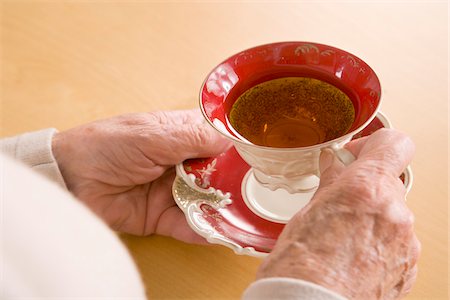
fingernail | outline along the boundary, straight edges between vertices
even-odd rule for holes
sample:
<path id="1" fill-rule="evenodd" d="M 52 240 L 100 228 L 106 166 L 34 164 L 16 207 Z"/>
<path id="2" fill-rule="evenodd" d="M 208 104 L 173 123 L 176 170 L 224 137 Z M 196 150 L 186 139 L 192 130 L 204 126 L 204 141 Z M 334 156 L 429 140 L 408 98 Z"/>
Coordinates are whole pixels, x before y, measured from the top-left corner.
<path id="1" fill-rule="evenodd" d="M 321 152 L 319 163 L 320 172 L 322 173 L 332 165 L 334 161 L 335 157 L 334 152 L 330 149 L 323 149 Z"/>

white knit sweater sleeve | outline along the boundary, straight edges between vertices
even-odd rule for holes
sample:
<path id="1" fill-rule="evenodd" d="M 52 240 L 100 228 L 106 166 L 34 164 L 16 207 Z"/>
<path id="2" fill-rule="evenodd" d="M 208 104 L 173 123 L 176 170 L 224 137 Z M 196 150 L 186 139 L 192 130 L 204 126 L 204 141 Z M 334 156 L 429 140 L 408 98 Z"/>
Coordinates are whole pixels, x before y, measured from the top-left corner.
<path id="1" fill-rule="evenodd" d="M 1 151 L 6 154 L 20 161 L 34 170 L 43 175 L 52 181 L 58 183 L 61 187 L 66 188 L 64 180 L 52 152 L 52 139 L 57 130 L 53 128 L 52 128 L 26 133 L 16 136 L 4 138 L 0 140 Z"/>
<path id="2" fill-rule="evenodd" d="M 243 300 L 289 300 L 346 300 L 346 298 L 319 285 L 307 281 L 291 278 L 274 277 L 274 278 L 261 279 L 253 283 L 247 288 L 242 297 Z"/>

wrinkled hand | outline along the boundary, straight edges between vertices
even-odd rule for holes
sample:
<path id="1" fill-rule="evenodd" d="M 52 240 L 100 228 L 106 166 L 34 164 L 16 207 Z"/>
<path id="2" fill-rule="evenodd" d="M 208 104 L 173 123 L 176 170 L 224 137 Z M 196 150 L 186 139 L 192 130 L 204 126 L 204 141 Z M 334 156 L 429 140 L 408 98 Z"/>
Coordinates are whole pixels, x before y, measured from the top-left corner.
<path id="1" fill-rule="evenodd" d="M 351 299 L 396 299 L 409 292 L 415 279 L 417 270 L 416 263 L 420 250 L 420 245 L 413 231 L 413 216 L 405 204 L 405 189 L 398 177 L 412 159 L 414 148 L 412 141 L 398 131 L 381 129 L 368 137 L 353 141 L 346 146 L 358 159 L 346 167 L 336 158 L 331 150 L 324 150 L 320 159 L 321 177 L 320 186 L 312 200 L 305 208 L 295 215 L 282 232 L 272 253 L 265 260 L 258 271 L 258 278 L 279 276 L 303 279 L 323 286 Z"/>
<path id="2" fill-rule="evenodd" d="M 184 214 L 178 208 L 173 199 L 171 189 L 175 174 L 173 166 L 188 158 L 205 157 L 216 155 L 226 150 L 229 144 L 204 122 L 199 110 L 181 111 L 128 114 L 94 122 L 55 134 L 53 141 L 53 152 L 68 188 L 76 197 L 80 199 L 115 230 L 138 235 L 148 235 L 154 233 L 170 236 L 188 242 L 203 242 L 203 238 L 195 234 L 187 225 Z"/>

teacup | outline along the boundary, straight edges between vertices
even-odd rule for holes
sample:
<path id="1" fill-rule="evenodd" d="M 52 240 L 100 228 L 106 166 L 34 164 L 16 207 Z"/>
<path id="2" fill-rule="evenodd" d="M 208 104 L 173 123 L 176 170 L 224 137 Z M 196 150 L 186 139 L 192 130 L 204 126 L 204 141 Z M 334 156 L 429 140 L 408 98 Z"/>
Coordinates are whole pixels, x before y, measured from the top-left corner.
<path id="1" fill-rule="evenodd" d="M 216 66 L 204 81 L 200 94 L 200 106 L 206 120 L 218 131 L 233 142 L 237 151 L 251 167 L 242 184 L 242 192 L 245 200 L 251 209 L 259 212 L 258 214 L 275 221 L 285 221 L 289 216 L 308 202 L 319 184 L 319 158 L 322 148 L 332 148 L 341 160 L 348 163 L 354 159 L 350 153 L 343 149 L 343 145 L 367 126 L 376 116 L 380 106 L 381 87 L 377 75 L 364 61 L 352 54 L 334 47 L 310 42 L 281 42 L 259 46 L 237 53 Z M 298 77 L 312 78 L 335 86 L 349 97 L 354 109 L 354 121 L 346 132 L 336 138 L 305 147 L 281 148 L 254 144 L 239 134 L 230 122 L 230 112 L 237 99 L 248 90 L 257 85 L 277 78 Z M 285 199 L 284 205 L 280 199 Z"/>

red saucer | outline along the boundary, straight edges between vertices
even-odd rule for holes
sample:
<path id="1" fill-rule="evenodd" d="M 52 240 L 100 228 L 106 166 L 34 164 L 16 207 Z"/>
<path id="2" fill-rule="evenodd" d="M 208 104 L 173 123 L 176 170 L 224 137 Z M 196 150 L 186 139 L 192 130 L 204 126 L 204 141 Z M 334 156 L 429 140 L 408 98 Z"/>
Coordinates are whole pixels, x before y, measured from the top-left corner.
<path id="1" fill-rule="evenodd" d="M 204 159 L 193 159 L 183 162 L 183 171 L 178 167 L 178 182 L 183 181 L 194 186 L 197 191 L 191 191 L 198 194 L 186 197 L 186 191 L 180 191 L 181 187 L 174 184 L 174 197 L 176 202 L 185 213 L 188 221 L 195 231 L 208 239 L 211 243 L 218 243 L 231 247 L 237 254 L 246 254 L 256 256 L 263 256 L 271 251 L 278 237 L 285 225 L 264 219 L 254 214 L 246 205 L 241 194 L 241 183 L 244 176 L 251 167 L 241 159 L 233 146 L 230 150 L 216 157 Z M 354 137 L 355 138 L 369 135 L 378 129 L 391 126 L 388 121 L 383 115 L 378 115 L 364 130 Z M 226 201 L 221 205 L 203 200 L 198 200 L 205 195 L 215 194 L 219 189 L 219 195 L 226 194 L 222 198 Z"/>

